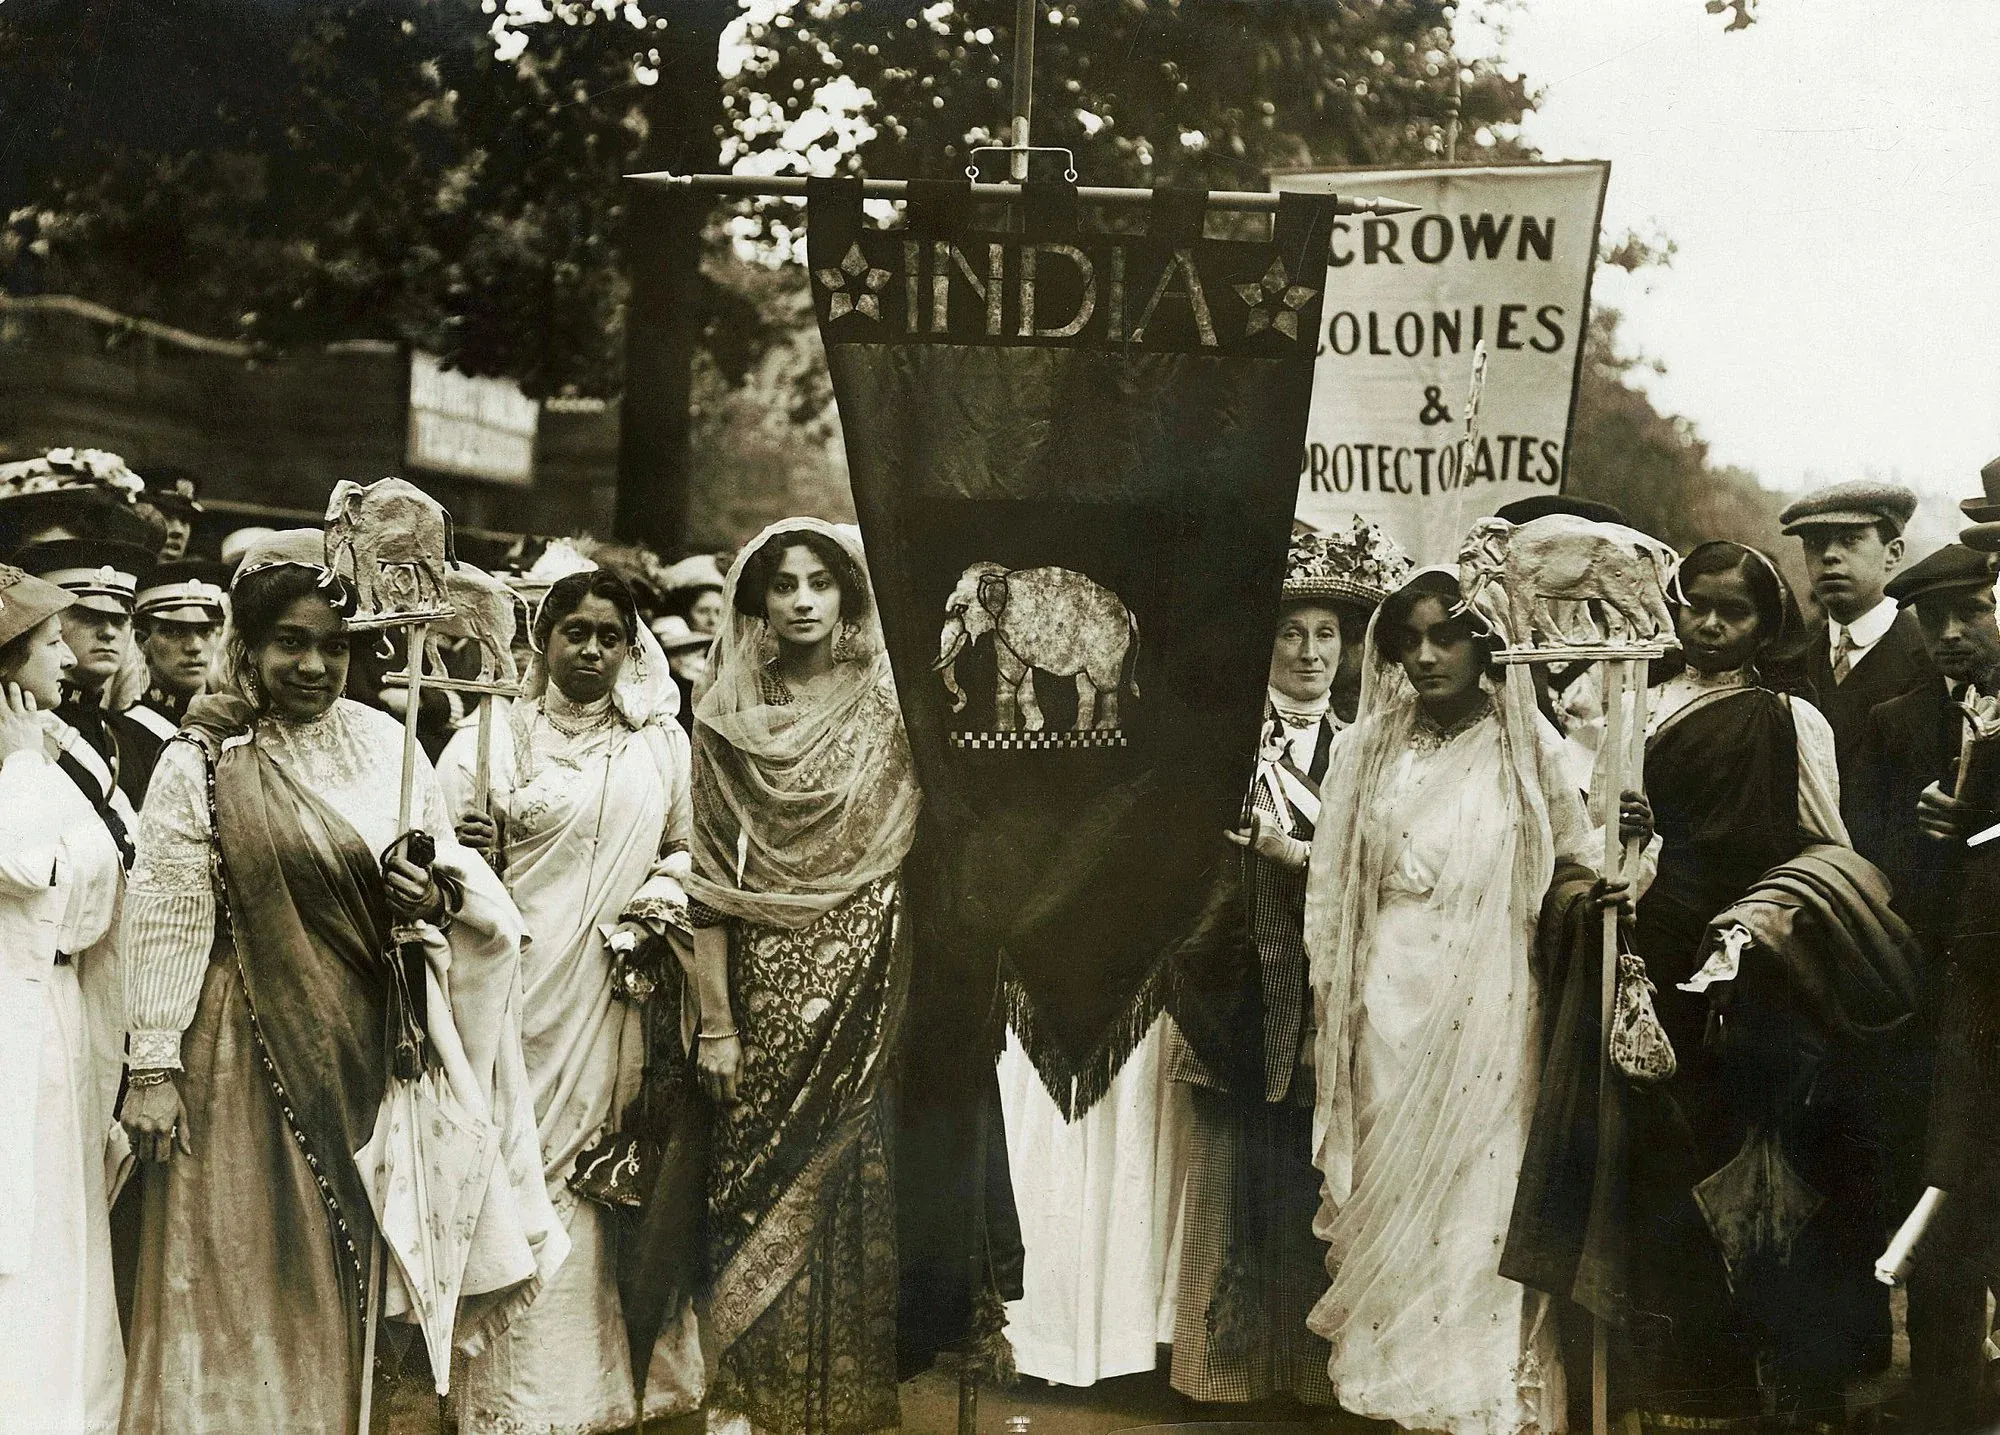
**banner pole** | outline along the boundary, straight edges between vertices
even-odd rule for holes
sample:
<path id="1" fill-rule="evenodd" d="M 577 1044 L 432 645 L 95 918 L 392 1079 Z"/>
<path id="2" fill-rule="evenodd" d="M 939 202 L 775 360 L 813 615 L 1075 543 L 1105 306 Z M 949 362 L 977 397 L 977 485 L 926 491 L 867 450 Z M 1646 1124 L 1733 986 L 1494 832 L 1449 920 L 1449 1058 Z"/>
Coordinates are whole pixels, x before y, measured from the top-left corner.
<path id="1" fill-rule="evenodd" d="M 805 176 L 775 176 L 720 174 L 677 175 L 667 170 L 628 174 L 623 178 L 635 183 L 727 196 L 806 199 L 808 182 Z M 1208 209 L 1276 214 L 1279 207 L 1279 191 L 1210 191 Z M 1392 216 L 1420 212 L 1422 205 L 1386 198 L 1362 198 L 1340 195 L 1335 200 L 1334 213 L 1344 216 Z M 1089 204 L 1139 206 L 1151 204 L 1153 191 L 1147 188 L 1081 185 L 1077 186 L 1078 201 Z M 1022 184 L 1013 181 L 970 184 L 970 195 L 974 202 L 1012 202 L 1022 198 Z M 907 180 L 863 179 L 864 198 L 897 200 L 908 197 Z"/>
<path id="2" fill-rule="evenodd" d="M 1012 87 L 1013 107 L 1010 166 L 1011 179 L 1017 184 L 1026 182 L 1029 177 L 1031 116 L 1035 26 L 1039 7 L 1038 0 L 1016 0 Z"/>
<path id="3" fill-rule="evenodd" d="M 1600 807 L 1604 827 L 1602 876 L 1613 881 L 1621 874 L 1623 854 L 1619 816 L 1630 756 L 1625 698 L 1626 680 L 1633 665 L 1630 660 L 1615 660 L 1604 664 L 1605 743 L 1613 759 Z M 1602 1161 L 1610 1111 L 1608 1098 L 1612 1069 L 1609 1052 L 1617 980 L 1619 912 L 1609 906 L 1602 912 L 1602 957 L 1600 991 L 1598 1150 Z M 1592 1316 L 1592 1435 L 1608 1435 L 1608 1325 L 1602 1316 Z"/>

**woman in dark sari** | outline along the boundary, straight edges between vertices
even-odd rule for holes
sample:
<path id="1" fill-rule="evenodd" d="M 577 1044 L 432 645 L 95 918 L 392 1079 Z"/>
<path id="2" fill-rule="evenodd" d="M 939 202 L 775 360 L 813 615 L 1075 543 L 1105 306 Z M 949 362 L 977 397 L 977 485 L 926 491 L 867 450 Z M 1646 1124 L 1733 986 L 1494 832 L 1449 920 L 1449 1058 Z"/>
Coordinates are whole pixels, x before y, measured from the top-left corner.
<path id="1" fill-rule="evenodd" d="M 736 561 L 711 685 L 697 702 L 692 897 L 700 1014 L 697 1068 L 718 1109 L 710 1184 L 711 1295 L 703 1342 L 717 1362 L 709 1399 L 712 1430 L 790 1435 L 857 1435 L 899 1426 L 896 1380 L 897 1272 L 887 1086 L 904 1010 L 909 958 L 896 924 L 898 871 L 913 834 L 919 797 L 855 532 L 803 518 L 768 528 Z"/>
<path id="2" fill-rule="evenodd" d="M 1656 877 L 1637 906 L 1636 946 L 1655 988 L 1654 1005 L 1677 1056 L 1678 1074 L 1658 1087 L 1631 1087 L 1630 1238 L 1631 1317 L 1617 1403 L 1639 1408 L 1648 1428 L 1748 1429 L 1768 1404 L 1819 1405 L 1828 1397 L 1824 1367 L 1837 1371 L 1852 1362 L 1805 1350 L 1821 1332 L 1795 1331 L 1790 1354 L 1773 1347 L 1787 1335 L 1758 1319 L 1745 1290 L 1732 1290 L 1732 1275 L 1695 1187 L 1737 1158 L 1746 1134 L 1744 1046 L 1725 1057 L 1721 1039 L 1731 1015 L 1711 1016 L 1735 992 L 1684 990 L 1712 950 L 1709 925 L 1772 870 L 1816 843 L 1846 847 L 1831 729 L 1816 708 L 1766 680 L 1783 641 L 1799 630 L 1797 611 L 1777 570 L 1762 553 L 1720 540 L 1700 545 L 1685 558 L 1671 593 L 1686 669 L 1654 689 L 1645 760 L 1645 786 L 1662 844 Z M 1771 1042 L 1750 1056 L 1766 1068 L 1783 1069 L 1796 1053 Z"/>
<path id="3" fill-rule="evenodd" d="M 277 534 L 247 555 L 235 581 L 223 693 L 196 700 L 158 766 L 141 817 L 137 864 L 124 916 L 131 1078 L 122 1118 L 145 1167 L 143 1233 L 121 1429 L 146 1435 L 232 1435 L 246 1431 L 352 1435 L 359 1412 L 366 1293 L 378 1206 L 357 1154 L 374 1145 L 392 1076 L 412 1076 L 441 1050 L 463 1096 L 494 1123 L 500 1151 L 483 1192 L 509 1185 L 507 1198 L 457 1206 L 478 1213 L 464 1280 L 494 1314 L 532 1291 L 568 1249 L 544 1195 L 515 1009 L 521 919 L 495 876 L 456 840 L 430 766 L 419 759 L 416 824 L 437 837 L 435 862 L 418 862 L 398 829 L 402 728 L 384 714 L 341 699 L 350 641 L 341 617 L 345 586 L 319 566 L 324 542 L 316 530 Z M 445 985 L 402 970 L 394 942 L 405 937 L 423 945 L 431 974 L 446 961 Z M 396 1262 L 385 1269 L 384 1306 L 392 1312 L 422 1290 Z M 402 1207 L 390 1206 L 389 1244 L 403 1251 Z"/>

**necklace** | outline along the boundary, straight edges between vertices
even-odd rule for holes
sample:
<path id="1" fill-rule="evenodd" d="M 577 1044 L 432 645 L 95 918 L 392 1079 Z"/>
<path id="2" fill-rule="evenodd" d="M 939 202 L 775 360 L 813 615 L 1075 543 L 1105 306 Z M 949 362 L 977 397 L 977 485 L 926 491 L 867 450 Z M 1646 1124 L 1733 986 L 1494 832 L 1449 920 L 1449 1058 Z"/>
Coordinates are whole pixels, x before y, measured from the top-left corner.
<path id="1" fill-rule="evenodd" d="M 587 704 L 579 704 L 567 698 L 552 682 L 544 694 L 543 715 L 553 729 L 564 736 L 574 738 L 600 729 L 608 725 L 612 712 L 611 694 Z"/>
<path id="2" fill-rule="evenodd" d="M 1441 726 L 1423 708 L 1419 708 L 1410 736 L 1410 746 L 1421 751 L 1435 751 L 1443 748 L 1481 722 L 1491 711 L 1491 699 L 1482 694 L 1481 700 L 1472 710 L 1447 726 Z"/>

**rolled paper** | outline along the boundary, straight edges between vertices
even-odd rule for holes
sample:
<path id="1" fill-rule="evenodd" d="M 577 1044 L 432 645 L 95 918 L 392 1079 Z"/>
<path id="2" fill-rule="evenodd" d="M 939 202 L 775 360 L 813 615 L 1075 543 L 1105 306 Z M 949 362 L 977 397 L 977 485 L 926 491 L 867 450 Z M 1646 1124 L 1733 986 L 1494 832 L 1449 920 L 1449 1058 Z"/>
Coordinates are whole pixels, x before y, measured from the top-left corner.
<path id="1" fill-rule="evenodd" d="M 1874 1274 L 1879 1283 L 1893 1287 L 1902 1283 L 1916 1250 L 1945 1199 L 1947 1193 L 1940 1188 L 1928 1186 L 1877 1262 Z"/>

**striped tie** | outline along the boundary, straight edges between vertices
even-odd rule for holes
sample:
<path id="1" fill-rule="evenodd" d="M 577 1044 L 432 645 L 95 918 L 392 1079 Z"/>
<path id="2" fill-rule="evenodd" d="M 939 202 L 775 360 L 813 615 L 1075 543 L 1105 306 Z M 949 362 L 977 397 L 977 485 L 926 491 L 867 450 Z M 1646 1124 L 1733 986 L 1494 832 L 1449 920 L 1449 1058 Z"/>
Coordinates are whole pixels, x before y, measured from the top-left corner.
<path id="1" fill-rule="evenodd" d="M 1849 629 L 1846 625 L 1837 625 L 1836 638 L 1832 651 L 1832 671 L 1836 684 L 1844 682 L 1852 668 L 1852 642 Z"/>

